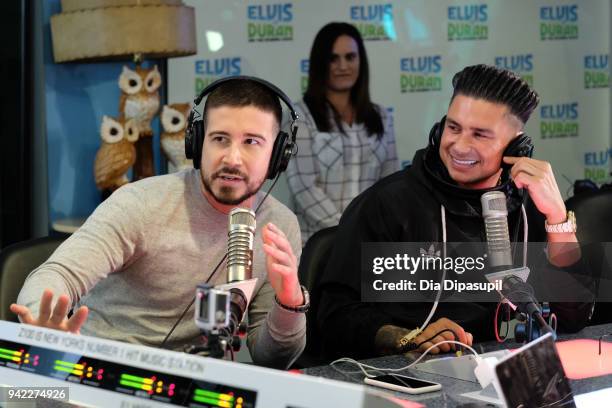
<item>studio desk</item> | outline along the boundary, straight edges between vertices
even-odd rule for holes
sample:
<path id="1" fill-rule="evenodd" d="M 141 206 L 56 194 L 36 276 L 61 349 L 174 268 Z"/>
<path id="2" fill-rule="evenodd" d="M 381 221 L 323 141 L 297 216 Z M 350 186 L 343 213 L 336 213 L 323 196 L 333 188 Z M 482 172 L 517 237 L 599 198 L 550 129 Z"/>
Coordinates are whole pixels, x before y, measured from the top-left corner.
<path id="1" fill-rule="evenodd" d="M 587 327 L 575 334 L 560 335 L 557 341 L 557 346 L 566 374 L 569 379 L 574 396 L 612 387 L 612 335 L 605 337 L 602 342 L 602 354 L 599 356 L 599 340 L 601 336 L 612 334 L 612 324 Z M 454 407 L 476 402 L 475 400 L 462 396 L 461 394 L 482 389 L 478 383 L 448 377 L 443 375 L 433 374 L 413 369 L 408 369 L 395 373 L 441 383 L 443 388 L 439 391 L 416 395 L 412 395 L 386 390 L 400 398 L 421 403 L 427 407 Z M 355 364 L 339 363 L 335 367 L 323 366 L 304 369 L 304 374 L 354 383 L 363 384 L 364 373 L 346 374 L 341 371 L 359 371 Z M 419 357 L 420 353 L 409 353 L 405 355 L 388 356 L 359 361 L 369 365 L 386 368 L 399 368 L 407 366 Z M 521 344 L 508 341 L 504 343 L 491 342 L 473 345 L 477 352 L 481 353 L 499 350 L 520 348 Z M 451 357 L 455 354 L 427 355 L 422 361 Z M 612 392 L 607 392 L 605 405 L 595 405 L 612 407 Z M 464 356 L 471 353 L 466 349 Z"/>

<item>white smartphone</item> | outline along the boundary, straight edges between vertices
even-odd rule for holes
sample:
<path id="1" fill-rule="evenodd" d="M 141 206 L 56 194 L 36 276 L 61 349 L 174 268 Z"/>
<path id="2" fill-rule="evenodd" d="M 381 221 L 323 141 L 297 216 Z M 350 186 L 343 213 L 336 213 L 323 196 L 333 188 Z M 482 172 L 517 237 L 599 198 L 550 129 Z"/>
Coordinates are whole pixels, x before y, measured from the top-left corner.
<path id="1" fill-rule="evenodd" d="M 396 374 L 388 374 L 371 378 L 364 378 L 364 383 L 368 384 L 410 394 L 419 394 L 441 390 L 441 384 Z"/>

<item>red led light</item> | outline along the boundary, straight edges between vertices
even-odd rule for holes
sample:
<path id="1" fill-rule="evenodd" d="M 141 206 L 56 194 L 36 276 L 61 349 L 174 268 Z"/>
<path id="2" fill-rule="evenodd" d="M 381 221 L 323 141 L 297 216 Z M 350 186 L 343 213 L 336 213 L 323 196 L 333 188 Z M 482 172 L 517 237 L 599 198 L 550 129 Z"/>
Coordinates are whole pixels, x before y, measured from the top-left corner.
<path id="1" fill-rule="evenodd" d="M 100 380 L 102 380 L 103 376 L 102 378 L 102 375 L 98 375 L 97 379 Z"/>
<path id="2" fill-rule="evenodd" d="M 169 390 L 168 392 L 168 396 L 173 396 L 174 395 L 174 391 L 173 390 Z"/>
<path id="3" fill-rule="evenodd" d="M 170 390 L 173 390 L 175 388 L 175 384 L 170 384 L 169 387 Z"/>

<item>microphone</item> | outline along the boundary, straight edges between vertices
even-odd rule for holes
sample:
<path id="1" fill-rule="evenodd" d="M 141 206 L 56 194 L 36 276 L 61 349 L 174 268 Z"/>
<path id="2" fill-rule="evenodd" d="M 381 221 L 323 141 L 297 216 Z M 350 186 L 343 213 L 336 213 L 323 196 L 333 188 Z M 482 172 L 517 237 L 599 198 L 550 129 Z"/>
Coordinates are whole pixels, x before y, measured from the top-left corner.
<path id="1" fill-rule="evenodd" d="M 226 330 L 233 335 L 242 321 L 255 287 L 257 279 L 252 279 L 254 233 L 256 228 L 255 213 L 249 209 L 235 208 L 229 213 L 227 255 L 227 283 L 214 287 L 210 285 L 198 285 L 196 296 L 196 325 L 207 332 Z"/>
<path id="2" fill-rule="evenodd" d="M 484 219 L 488 253 L 488 261 L 492 271 L 484 276 L 492 283 L 498 280 L 502 280 L 508 276 L 517 276 L 525 282 L 529 275 L 529 268 L 525 266 L 517 268 L 513 268 L 513 261 L 507 217 L 508 213 L 506 201 L 506 195 L 501 191 L 492 191 L 484 193 L 481 197 L 482 211 L 482 215 Z"/>
<path id="3" fill-rule="evenodd" d="M 542 310 L 535 298 L 533 288 L 526 282 L 530 271 L 528 267 L 513 268 L 512 252 L 510 242 L 507 218 L 508 214 L 505 194 L 499 190 L 485 193 L 481 196 L 482 214 L 484 219 L 488 250 L 489 264 L 494 272 L 484 275 L 491 283 L 502 279 L 502 287 L 501 294 L 509 303 L 512 308 L 536 320 L 537 325 L 545 332 L 555 333 L 542 317 Z"/>
<path id="4" fill-rule="evenodd" d="M 488 247 L 489 261 L 490 266 L 497 269 L 512 267 L 512 253 L 510 243 L 507 218 L 508 214 L 505 194 L 500 191 L 492 191 L 483 194 L 481 197 L 482 211 L 482 215 L 484 219 Z"/>
<path id="5" fill-rule="evenodd" d="M 254 234 L 256 227 L 256 221 L 255 214 L 252 210 L 241 208 L 234 208 L 229 215 L 228 239 L 227 280 L 228 284 L 236 283 L 236 285 L 229 285 L 230 301 L 230 319 L 228 327 L 229 333 L 236 333 L 247 309 L 248 305 L 248 298 L 245 292 L 246 288 L 241 287 L 241 283 L 252 279 L 253 254 L 253 246 Z"/>
<path id="6" fill-rule="evenodd" d="M 227 283 L 251 279 L 252 275 L 253 251 L 253 242 L 256 225 L 255 213 L 249 209 L 235 208 L 229 213 L 228 240 Z"/>

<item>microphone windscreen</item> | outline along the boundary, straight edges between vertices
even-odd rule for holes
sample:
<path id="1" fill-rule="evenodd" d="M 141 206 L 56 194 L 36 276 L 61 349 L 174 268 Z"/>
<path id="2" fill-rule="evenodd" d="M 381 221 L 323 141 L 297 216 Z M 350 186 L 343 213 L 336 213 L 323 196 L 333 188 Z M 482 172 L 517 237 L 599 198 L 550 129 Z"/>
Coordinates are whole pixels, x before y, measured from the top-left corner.
<path id="1" fill-rule="evenodd" d="M 482 212 L 483 218 L 496 217 L 507 217 L 508 213 L 506 201 L 506 197 L 504 193 L 500 191 L 493 191 L 485 193 L 481 196 Z"/>
<path id="2" fill-rule="evenodd" d="M 234 228 L 248 228 L 253 233 L 256 227 L 256 220 L 254 212 L 250 210 L 242 208 L 234 208 L 230 213 L 230 218 L 229 222 L 230 230 Z"/>

